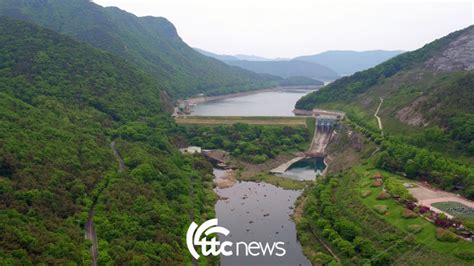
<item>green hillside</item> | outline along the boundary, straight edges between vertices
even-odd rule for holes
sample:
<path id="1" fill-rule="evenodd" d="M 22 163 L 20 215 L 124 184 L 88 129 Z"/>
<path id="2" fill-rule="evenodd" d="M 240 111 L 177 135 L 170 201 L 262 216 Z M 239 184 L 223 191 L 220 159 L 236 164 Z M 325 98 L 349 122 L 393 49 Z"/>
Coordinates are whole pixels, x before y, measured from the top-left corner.
<path id="1" fill-rule="evenodd" d="M 470 143 L 474 137 L 474 130 L 472 116 L 474 112 L 474 93 L 472 89 L 474 85 L 474 64 L 472 43 L 474 38 L 474 26 L 455 32 L 426 45 L 422 48 L 412 52 L 405 53 L 375 67 L 338 80 L 316 92 L 305 96 L 297 102 L 296 107 L 303 109 L 310 109 L 314 107 L 330 107 L 342 109 L 359 116 L 373 127 L 378 127 L 373 117 L 382 97 L 384 101 L 380 109 L 379 115 L 382 119 L 385 131 L 391 133 L 413 133 L 429 129 L 436 125 L 446 133 L 446 137 L 456 141 L 455 145 L 462 149 L 468 154 L 474 154 L 474 143 Z M 465 125 L 464 133 L 460 134 L 457 127 L 462 119 Z"/>
<path id="2" fill-rule="evenodd" d="M 2 0 L 0 4 L 0 14 L 31 22 L 67 35 L 113 53 L 142 68 L 153 78 L 157 86 L 164 89 L 175 98 L 203 93 L 211 95 L 248 90 L 274 85 L 270 78 L 261 76 L 252 72 L 229 66 L 217 60 L 205 56 L 197 52 L 182 41 L 173 25 L 166 18 L 146 17 L 138 17 L 114 7 L 104 8 L 88 0 L 49 0 L 45 1 L 23 0 Z"/>
<path id="3" fill-rule="evenodd" d="M 412 179 L 426 180 L 444 189 L 462 194 L 470 198 L 474 198 L 474 170 L 472 166 L 474 159 L 474 25 L 430 43 L 415 51 L 405 53 L 375 67 L 338 80 L 316 92 L 305 96 L 297 102 L 296 108 L 309 109 L 316 107 L 341 110 L 346 111 L 351 120 L 361 126 L 378 142 L 383 141 L 377 121 L 374 116 L 380 105 L 379 115 L 383 126 L 384 139 L 380 156 L 378 166 L 389 171 L 401 173 Z"/>
<path id="4" fill-rule="evenodd" d="M 182 157 L 171 143 L 169 136 L 175 127 L 174 122 L 161 110 L 160 94 L 153 80 L 118 57 L 33 25 L 3 17 L 0 20 L 0 229 L 0 260 L 2 265 L 28 265 L 42 263 L 52 265 L 90 265 L 90 243 L 84 239 L 84 226 L 89 209 L 95 205 L 95 225 L 99 241 L 99 265 L 114 264 L 161 264 L 165 265 L 190 263 L 190 259 L 184 255 L 185 242 L 182 238 L 191 218 L 200 221 L 213 213 L 212 166 L 198 158 Z M 110 147 L 112 141 L 116 142 L 116 146 L 125 163 L 126 171 L 117 175 L 118 163 Z"/>

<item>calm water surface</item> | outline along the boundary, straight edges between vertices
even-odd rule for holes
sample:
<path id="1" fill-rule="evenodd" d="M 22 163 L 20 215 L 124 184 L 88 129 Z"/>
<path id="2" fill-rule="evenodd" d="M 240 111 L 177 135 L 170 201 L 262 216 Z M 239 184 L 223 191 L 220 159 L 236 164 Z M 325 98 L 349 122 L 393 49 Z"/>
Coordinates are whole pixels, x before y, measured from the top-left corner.
<path id="1" fill-rule="evenodd" d="M 301 180 L 315 180 L 317 176 L 322 175 L 323 172 L 326 166 L 323 158 L 311 158 L 307 159 L 303 159 L 291 165 L 285 173 L 280 176 Z"/>
<path id="2" fill-rule="evenodd" d="M 303 255 L 301 247 L 296 237 L 296 230 L 295 225 L 290 216 L 293 212 L 293 208 L 295 201 L 302 191 L 295 190 L 285 190 L 267 183 L 245 182 L 238 182 L 233 187 L 222 189 L 216 189 L 216 193 L 220 196 L 226 198 L 218 201 L 215 207 L 219 225 L 224 227 L 231 231 L 230 235 L 226 237 L 220 236 L 220 241 L 231 241 L 235 243 L 241 241 L 248 243 L 252 241 L 273 243 L 274 242 L 285 242 L 284 247 L 286 251 L 286 255 L 281 257 L 275 256 L 221 256 L 221 265 L 311 265 L 308 259 Z M 214 174 L 217 179 L 226 172 L 215 168 Z"/>
<path id="3" fill-rule="evenodd" d="M 216 203 L 215 210 L 220 225 L 230 230 L 231 234 L 226 237 L 220 236 L 221 241 L 231 241 L 235 243 L 241 241 L 248 243 L 255 241 L 264 243 L 283 242 L 286 253 L 284 257 L 272 256 L 228 256 L 221 256 L 221 265 L 311 265 L 309 260 L 303 254 L 301 246 L 297 239 L 296 227 L 290 216 L 294 213 L 294 204 L 301 191 L 295 190 L 285 190 L 267 183 L 245 182 L 238 182 L 233 187 L 221 189 L 216 188 L 216 193 L 223 198 Z M 292 116 L 295 103 L 303 96 L 311 92 L 307 90 L 281 90 L 279 91 L 265 92 L 199 104 L 192 109 L 192 115 L 211 116 Z M 215 169 L 214 173 L 216 180 L 226 173 L 223 170 Z M 300 179 L 306 179 L 301 174 Z M 293 171 L 298 171 L 296 166 Z"/>
<path id="4" fill-rule="evenodd" d="M 265 92 L 244 96 L 231 98 L 199 104 L 192 108 L 192 115 L 205 116 L 295 116 L 292 112 L 296 103 L 300 98 L 309 93 L 313 90 L 278 90 L 280 91 Z"/>

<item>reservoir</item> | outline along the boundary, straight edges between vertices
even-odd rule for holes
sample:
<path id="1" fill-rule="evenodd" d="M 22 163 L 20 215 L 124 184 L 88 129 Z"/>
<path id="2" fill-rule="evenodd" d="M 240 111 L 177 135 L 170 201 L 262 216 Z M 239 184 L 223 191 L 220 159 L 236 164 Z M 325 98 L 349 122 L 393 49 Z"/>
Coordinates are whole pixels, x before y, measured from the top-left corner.
<path id="1" fill-rule="evenodd" d="M 293 112 L 296 102 L 302 97 L 315 90 L 291 89 L 279 89 L 281 90 L 261 92 L 244 96 L 234 97 L 219 100 L 200 103 L 191 108 L 191 114 L 198 116 L 294 116 Z"/>

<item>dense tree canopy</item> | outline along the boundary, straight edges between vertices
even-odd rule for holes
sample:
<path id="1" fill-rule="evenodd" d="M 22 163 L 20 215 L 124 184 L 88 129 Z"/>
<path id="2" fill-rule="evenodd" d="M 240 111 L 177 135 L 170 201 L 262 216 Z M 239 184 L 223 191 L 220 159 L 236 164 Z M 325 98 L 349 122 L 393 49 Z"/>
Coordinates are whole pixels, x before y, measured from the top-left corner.
<path id="1" fill-rule="evenodd" d="M 183 128 L 184 133 L 190 141 L 190 144 L 200 146 L 206 149 L 222 149 L 228 151 L 233 155 L 244 160 L 255 163 L 262 163 L 269 159 L 273 158 L 281 152 L 298 151 L 304 150 L 310 138 L 310 134 L 306 128 L 279 127 L 277 126 L 263 126 L 243 124 L 233 124 L 235 125 L 207 127 L 191 127 Z"/>
<path id="2" fill-rule="evenodd" d="M 200 157 L 182 157 L 167 137 L 176 124 L 161 110 L 160 93 L 152 79 L 120 59 L 110 54 L 33 25 L 2 17 L 0 21 L 0 229 L 0 261 L 7 264 L 25 265 L 41 263 L 52 264 L 90 264 L 90 244 L 84 238 L 84 225 L 90 208 L 95 205 L 95 221 L 99 243 L 99 264 L 158 264 L 189 263 L 190 259 L 183 250 L 185 231 L 192 219 L 199 221 L 213 215 L 212 167 Z M 125 161 L 126 171 L 117 175 L 118 164 L 110 147 L 111 140 L 116 140 L 116 147 Z"/>
<path id="3" fill-rule="evenodd" d="M 156 86 L 163 89 L 176 98 L 190 96 L 202 93 L 211 95 L 250 90 L 257 88 L 263 88 L 276 85 L 272 77 L 260 75 L 240 68 L 229 66 L 217 60 L 202 55 L 184 43 L 178 35 L 174 25 L 164 18 L 146 17 L 138 17 L 114 7 L 102 7 L 88 0 L 50 0 L 46 1 L 28 0 L 1 0 L 0 5 L 0 14 L 23 20 L 30 21 L 42 26 L 67 35 L 96 47 L 110 52 L 141 68 L 149 75 Z"/>

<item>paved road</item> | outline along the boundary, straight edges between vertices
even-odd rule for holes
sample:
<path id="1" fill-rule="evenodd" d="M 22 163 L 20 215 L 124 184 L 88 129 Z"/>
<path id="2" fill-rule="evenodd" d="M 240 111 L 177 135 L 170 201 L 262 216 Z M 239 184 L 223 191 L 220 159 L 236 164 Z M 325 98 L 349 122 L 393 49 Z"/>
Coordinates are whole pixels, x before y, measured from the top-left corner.
<path id="1" fill-rule="evenodd" d="M 383 104 L 383 98 L 380 97 L 380 103 L 374 115 L 374 116 L 377 120 L 379 129 L 382 131 L 383 129 L 381 118 L 378 115 L 379 112 L 382 104 Z M 382 134 L 383 136 L 383 131 Z"/>

